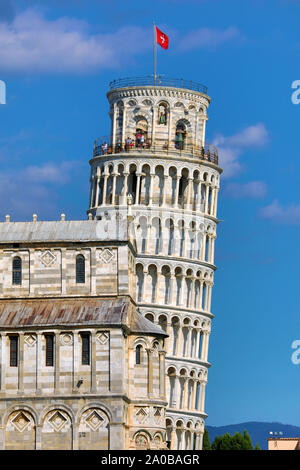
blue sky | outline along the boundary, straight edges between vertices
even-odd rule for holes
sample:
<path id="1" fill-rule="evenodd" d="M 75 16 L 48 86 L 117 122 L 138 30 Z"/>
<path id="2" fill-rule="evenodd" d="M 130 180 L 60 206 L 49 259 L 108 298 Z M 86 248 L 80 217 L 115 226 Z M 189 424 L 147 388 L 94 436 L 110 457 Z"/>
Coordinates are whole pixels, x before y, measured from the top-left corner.
<path id="1" fill-rule="evenodd" d="M 69 219 L 84 218 L 88 203 L 89 183 L 89 164 L 94 138 L 109 133 L 109 120 L 106 96 L 109 81 L 119 77 L 147 75 L 153 73 L 152 52 L 152 20 L 171 38 L 169 51 L 158 50 L 157 65 L 158 73 L 177 78 L 184 78 L 206 84 L 212 100 L 207 128 L 207 141 L 218 145 L 224 173 L 219 201 L 220 222 L 216 244 L 216 271 L 213 299 L 214 324 L 210 344 L 209 358 L 213 366 L 209 372 L 206 403 L 209 425 L 223 425 L 249 420 L 268 420 L 300 425 L 298 399 L 300 388 L 300 366 L 291 364 L 292 342 L 300 338 L 299 277 L 300 193 L 300 159 L 299 142 L 300 106 L 291 103 L 291 83 L 299 78 L 300 37 L 299 30 L 300 0 L 185 0 L 136 1 L 0 0 L 0 78 L 7 84 L 7 104 L 0 107 L 0 219 L 9 213 L 13 220 L 30 220 L 35 211 L 40 219 L 58 219 L 63 211 Z"/>

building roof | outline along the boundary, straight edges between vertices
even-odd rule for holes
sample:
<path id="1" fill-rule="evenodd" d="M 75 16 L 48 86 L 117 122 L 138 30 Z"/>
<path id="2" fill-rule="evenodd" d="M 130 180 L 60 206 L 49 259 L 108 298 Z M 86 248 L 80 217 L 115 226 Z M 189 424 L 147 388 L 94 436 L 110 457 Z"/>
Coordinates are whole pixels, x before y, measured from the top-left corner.
<path id="1" fill-rule="evenodd" d="M 58 299 L 36 300 L 0 300 L 0 328 L 12 328 L 53 327 L 77 325 L 92 326 L 120 327 L 125 326 L 129 328 L 132 333 L 147 334 L 155 334 L 167 336 L 160 327 L 146 319 L 139 313 L 131 308 L 130 300 L 126 298 L 108 299 L 96 299 L 83 298 L 79 299 Z"/>
<path id="2" fill-rule="evenodd" d="M 45 242 L 79 242 L 102 241 L 128 241 L 128 229 L 127 220 L 93 220 L 69 221 L 45 221 L 23 222 L 4 222 L 0 223 L 0 243 Z"/>
<path id="3" fill-rule="evenodd" d="M 132 332 L 141 334 L 144 332 L 146 332 L 163 335 L 167 337 L 168 335 L 158 326 L 153 323 L 149 320 L 144 317 L 139 313 L 135 311 L 132 316 L 130 328 Z"/>

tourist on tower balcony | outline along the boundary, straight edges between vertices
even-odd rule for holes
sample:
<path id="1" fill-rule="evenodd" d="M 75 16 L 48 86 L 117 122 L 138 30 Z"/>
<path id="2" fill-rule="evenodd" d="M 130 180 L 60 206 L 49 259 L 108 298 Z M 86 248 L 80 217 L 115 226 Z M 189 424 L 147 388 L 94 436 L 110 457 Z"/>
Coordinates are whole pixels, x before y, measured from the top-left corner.
<path id="1" fill-rule="evenodd" d="M 116 145 L 116 153 L 117 153 L 121 152 L 122 148 L 121 141 L 122 140 L 118 139 Z"/>
<path id="2" fill-rule="evenodd" d="M 128 151 L 129 151 L 131 142 L 131 140 L 128 136 L 127 139 L 125 141 L 125 150 Z"/>
<path id="3" fill-rule="evenodd" d="M 104 142 L 102 146 L 102 150 L 103 154 L 107 154 L 108 148 L 107 142 Z"/>
<path id="4" fill-rule="evenodd" d="M 137 147 L 140 147 L 141 143 L 141 139 L 142 135 L 139 131 L 136 135 L 136 139 Z"/>

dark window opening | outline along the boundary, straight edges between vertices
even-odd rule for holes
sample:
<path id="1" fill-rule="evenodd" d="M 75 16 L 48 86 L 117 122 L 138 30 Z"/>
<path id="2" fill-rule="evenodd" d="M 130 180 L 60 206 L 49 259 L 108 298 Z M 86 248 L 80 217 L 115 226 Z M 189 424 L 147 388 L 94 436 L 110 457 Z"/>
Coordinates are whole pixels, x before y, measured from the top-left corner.
<path id="1" fill-rule="evenodd" d="M 78 255 L 76 258 L 76 283 L 85 283 L 85 259 L 83 255 Z"/>
<path id="2" fill-rule="evenodd" d="M 22 261 L 20 257 L 15 257 L 13 258 L 12 273 L 12 281 L 13 285 L 21 285 L 22 281 Z"/>
<path id="3" fill-rule="evenodd" d="M 81 334 L 82 344 L 82 365 L 90 365 L 90 334 L 88 333 L 83 333 Z"/>
<path id="4" fill-rule="evenodd" d="M 45 334 L 46 346 L 46 366 L 53 366 L 54 364 L 54 338 L 53 334 L 47 334 L 46 336 Z"/>
<path id="5" fill-rule="evenodd" d="M 9 337 L 10 341 L 10 366 L 13 367 L 17 367 L 18 365 L 18 336 L 11 336 Z"/>
<path id="6" fill-rule="evenodd" d="M 142 346 L 140 345 L 139 344 L 136 348 L 136 364 L 141 364 L 141 352 Z"/>

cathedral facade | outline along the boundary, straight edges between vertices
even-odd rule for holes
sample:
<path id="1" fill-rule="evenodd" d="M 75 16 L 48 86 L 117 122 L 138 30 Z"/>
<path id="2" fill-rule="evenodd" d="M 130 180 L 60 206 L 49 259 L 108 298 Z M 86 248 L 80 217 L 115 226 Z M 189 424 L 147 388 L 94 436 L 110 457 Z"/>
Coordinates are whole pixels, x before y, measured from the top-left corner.
<path id="1" fill-rule="evenodd" d="M 205 128 L 210 100 L 205 87 L 191 82 L 147 78 L 112 81 L 108 94 L 111 122 L 111 135 L 96 140 L 91 160 L 90 197 L 87 221 L 67 221 L 62 213 L 61 221 L 41 222 L 34 214 L 32 222 L 11 222 L 8 215 L 0 227 L 0 444 L 3 449 L 201 449 L 206 415 L 204 406 L 208 367 L 208 347 L 212 321 L 211 300 L 214 272 L 214 246 L 217 224 L 217 200 L 221 170 L 216 149 L 205 145 Z"/>

